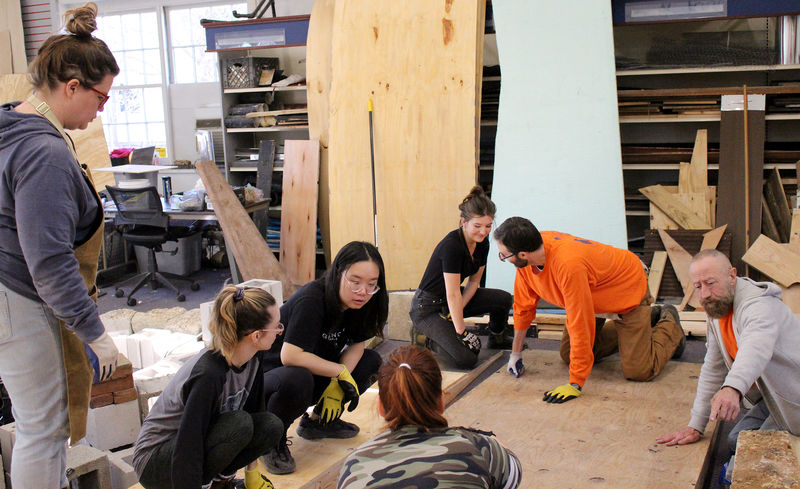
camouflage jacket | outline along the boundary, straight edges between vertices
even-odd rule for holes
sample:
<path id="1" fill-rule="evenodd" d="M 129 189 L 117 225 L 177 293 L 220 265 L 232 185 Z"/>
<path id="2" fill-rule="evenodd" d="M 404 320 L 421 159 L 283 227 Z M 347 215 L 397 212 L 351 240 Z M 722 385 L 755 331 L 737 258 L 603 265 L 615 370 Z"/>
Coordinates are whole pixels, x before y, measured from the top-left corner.
<path id="1" fill-rule="evenodd" d="M 337 489 L 380 488 L 416 488 L 437 489 L 456 488 L 513 489 L 518 487 L 521 480 L 521 469 L 517 457 L 488 433 L 461 427 L 451 427 L 425 432 L 415 426 L 405 426 L 397 430 L 384 432 L 359 447 L 347 457 L 340 472 Z"/>

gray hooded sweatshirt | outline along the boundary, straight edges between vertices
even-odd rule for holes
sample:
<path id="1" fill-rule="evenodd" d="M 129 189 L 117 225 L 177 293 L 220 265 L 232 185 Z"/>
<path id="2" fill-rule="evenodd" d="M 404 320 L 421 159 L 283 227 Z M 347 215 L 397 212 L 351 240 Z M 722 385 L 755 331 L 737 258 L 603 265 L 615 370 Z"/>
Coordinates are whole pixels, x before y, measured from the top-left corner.
<path id="1" fill-rule="evenodd" d="M 707 318 L 708 348 L 700 374 L 689 426 L 703 433 L 709 419 L 711 398 L 722 386 L 729 386 L 746 395 L 754 384 L 764 400 L 772 418 L 781 429 L 800 436 L 800 321 L 780 299 L 781 291 L 777 285 L 767 282 L 755 282 L 747 278 L 739 277 L 735 286 L 732 324 L 738 348 L 735 360 L 731 359 L 723 343 L 718 319 Z"/>
<path id="2" fill-rule="evenodd" d="M 60 319 L 86 343 L 96 339 L 104 330 L 95 304 L 81 278 L 74 249 L 88 240 L 100 224 L 103 217 L 100 203 L 60 134 L 43 116 L 15 112 L 17 103 L 0 105 L 0 282 L 13 291 L 30 299 L 46 303 Z"/>

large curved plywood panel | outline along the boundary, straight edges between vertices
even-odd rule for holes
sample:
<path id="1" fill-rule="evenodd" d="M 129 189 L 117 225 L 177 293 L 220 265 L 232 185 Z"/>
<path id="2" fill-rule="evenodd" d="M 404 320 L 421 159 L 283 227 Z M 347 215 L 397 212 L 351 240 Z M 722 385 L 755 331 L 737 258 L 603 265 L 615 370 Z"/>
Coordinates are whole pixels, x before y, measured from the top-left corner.
<path id="1" fill-rule="evenodd" d="M 559 230 L 627 249 L 611 14 L 609 2 L 536 2 L 536 9 L 525 0 L 505 0 L 492 3 L 502 77 L 496 145 L 492 197 L 498 208 L 498 224 L 508 217 L 518 215 L 528 218 L 541 230 Z M 513 291 L 514 267 L 500 262 L 493 251 L 488 267 L 487 285 Z"/>
<path id="2" fill-rule="evenodd" d="M 484 1 L 416 0 L 397 2 L 376 2 L 369 0 L 352 0 L 335 2 L 332 41 L 332 73 L 329 104 L 328 178 L 331 251 L 335 253 L 341 246 L 352 240 L 374 241 L 368 109 L 369 99 L 374 101 L 375 183 L 377 201 L 378 245 L 387 267 L 387 281 L 390 289 L 411 289 L 417 286 L 432 251 L 438 241 L 458 223 L 457 205 L 476 180 L 476 150 L 480 68 L 482 52 Z"/>

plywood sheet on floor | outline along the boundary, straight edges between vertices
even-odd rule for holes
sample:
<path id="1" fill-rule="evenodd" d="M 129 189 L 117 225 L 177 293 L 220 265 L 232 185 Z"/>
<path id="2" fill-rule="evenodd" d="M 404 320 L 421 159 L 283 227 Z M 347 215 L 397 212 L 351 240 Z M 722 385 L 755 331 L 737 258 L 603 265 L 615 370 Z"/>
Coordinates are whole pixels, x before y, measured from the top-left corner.
<path id="1" fill-rule="evenodd" d="M 543 392 L 565 382 L 569 371 L 556 351 L 523 351 L 526 370 L 523 377 L 515 379 L 502 368 L 485 380 L 450 407 L 446 414 L 449 423 L 491 431 L 520 458 L 523 470 L 523 487 L 588 489 L 611 488 L 618 489 L 651 487 L 668 488 L 694 488 L 710 441 L 708 436 L 696 444 L 682 447 L 666 447 L 655 443 L 656 436 L 686 427 L 701 365 L 670 361 L 660 376 L 652 382 L 629 382 L 622 377 L 619 361 L 601 362 L 595 366 L 580 398 L 560 405 L 541 402 Z"/>
<path id="2" fill-rule="evenodd" d="M 400 2 L 376 2 L 372 0 L 353 0 L 335 3 L 332 31 L 332 47 L 327 177 L 331 251 L 333 255 L 350 240 L 374 241 L 368 102 L 373 99 L 374 141 L 378 242 L 386 267 L 388 288 L 394 290 L 411 289 L 417 286 L 432 251 L 439 240 L 458 225 L 458 205 L 477 180 L 476 158 L 480 99 L 479 70 L 482 65 L 484 2 L 432 2 L 428 0 L 412 0 Z M 310 72 L 309 79 L 318 80 L 319 74 Z M 308 65 L 310 71 L 321 66 Z"/>

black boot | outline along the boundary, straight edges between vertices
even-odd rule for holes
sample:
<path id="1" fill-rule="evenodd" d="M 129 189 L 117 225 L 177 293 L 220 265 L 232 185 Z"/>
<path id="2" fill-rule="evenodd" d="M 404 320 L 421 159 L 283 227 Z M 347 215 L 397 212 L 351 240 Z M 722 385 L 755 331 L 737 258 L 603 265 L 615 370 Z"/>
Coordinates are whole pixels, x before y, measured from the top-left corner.
<path id="1" fill-rule="evenodd" d="M 672 320 L 681 331 L 681 339 L 676 349 L 671 358 L 676 359 L 681 357 L 685 349 L 686 343 L 686 336 L 681 324 L 679 313 L 676 307 L 672 305 L 666 304 L 661 307 L 660 319 L 668 318 Z"/>
<path id="2" fill-rule="evenodd" d="M 491 331 L 489 331 L 488 336 L 488 349 L 500 349 L 504 350 L 511 349 L 513 341 L 512 338 L 509 338 L 504 328 L 500 333 L 494 333 Z"/>

